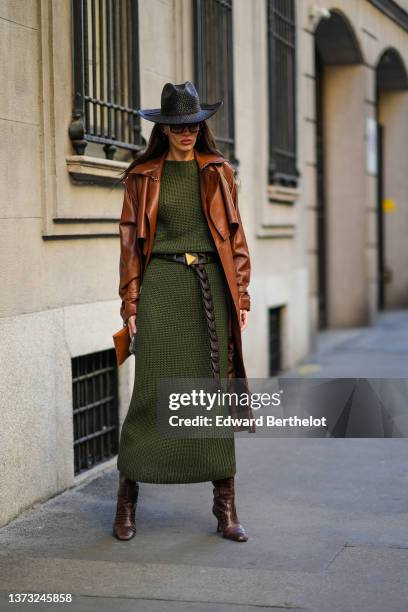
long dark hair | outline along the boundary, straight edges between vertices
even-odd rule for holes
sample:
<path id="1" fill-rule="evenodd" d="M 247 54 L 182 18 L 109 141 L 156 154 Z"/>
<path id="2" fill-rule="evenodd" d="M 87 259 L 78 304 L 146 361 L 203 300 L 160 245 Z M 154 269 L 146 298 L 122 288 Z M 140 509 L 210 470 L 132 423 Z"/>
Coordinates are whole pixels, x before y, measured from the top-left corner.
<path id="1" fill-rule="evenodd" d="M 129 172 L 135 165 L 160 156 L 166 152 L 169 148 L 169 144 L 168 137 L 162 131 L 159 123 L 155 123 L 150 135 L 149 140 L 145 149 L 135 157 L 128 167 L 120 176 L 118 180 L 125 183 L 128 177 Z M 222 152 L 217 148 L 214 137 L 211 130 L 205 120 L 200 123 L 200 131 L 197 137 L 195 148 L 200 152 L 207 152 L 223 156 Z"/>

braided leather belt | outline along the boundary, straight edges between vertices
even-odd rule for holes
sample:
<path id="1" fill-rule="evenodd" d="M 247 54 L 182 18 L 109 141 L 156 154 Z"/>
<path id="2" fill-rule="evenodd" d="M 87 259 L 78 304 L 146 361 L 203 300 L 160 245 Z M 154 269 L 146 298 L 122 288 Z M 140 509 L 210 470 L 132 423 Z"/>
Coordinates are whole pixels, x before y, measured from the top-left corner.
<path id="1" fill-rule="evenodd" d="M 211 351 L 210 356 L 211 365 L 213 377 L 220 381 L 220 371 L 219 348 L 215 317 L 214 307 L 210 284 L 204 264 L 210 262 L 219 261 L 218 253 L 191 252 L 177 253 L 158 253 L 152 253 L 152 257 L 158 257 L 175 261 L 187 265 L 197 273 L 199 279 L 210 342 Z"/>

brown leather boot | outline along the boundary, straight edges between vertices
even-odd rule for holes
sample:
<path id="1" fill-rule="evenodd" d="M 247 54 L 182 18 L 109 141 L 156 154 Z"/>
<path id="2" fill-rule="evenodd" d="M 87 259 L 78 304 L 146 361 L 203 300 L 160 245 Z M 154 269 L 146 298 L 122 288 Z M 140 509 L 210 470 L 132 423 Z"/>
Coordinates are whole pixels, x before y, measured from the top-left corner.
<path id="1" fill-rule="evenodd" d="M 235 505 L 234 476 L 228 478 L 212 481 L 214 487 L 213 491 L 214 495 L 213 513 L 218 520 L 217 532 L 221 531 L 224 538 L 232 539 L 238 541 L 247 541 L 248 538 L 243 527 L 239 522 L 236 511 Z"/>
<path id="2" fill-rule="evenodd" d="M 117 500 L 117 507 L 116 514 L 113 525 L 113 535 L 120 540 L 130 540 L 136 533 L 135 515 L 139 489 L 139 484 L 135 481 L 128 479 L 124 474 L 120 473 L 119 476 L 119 484 Z"/>

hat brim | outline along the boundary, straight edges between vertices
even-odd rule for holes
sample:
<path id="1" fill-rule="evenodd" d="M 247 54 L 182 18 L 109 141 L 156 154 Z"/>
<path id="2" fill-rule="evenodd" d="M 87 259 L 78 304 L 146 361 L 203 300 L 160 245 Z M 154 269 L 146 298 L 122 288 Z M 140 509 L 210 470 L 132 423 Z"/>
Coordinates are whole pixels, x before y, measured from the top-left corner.
<path id="1" fill-rule="evenodd" d="M 205 120 L 217 112 L 217 111 L 224 102 L 220 101 L 214 104 L 200 104 L 202 110 L 196 113 L 185 115 L 165 115 L 161 113 L 161 109 L 139 109 L 138 114 L 145 119 L 157 123 L 176 124 L 197 122 Z"/>

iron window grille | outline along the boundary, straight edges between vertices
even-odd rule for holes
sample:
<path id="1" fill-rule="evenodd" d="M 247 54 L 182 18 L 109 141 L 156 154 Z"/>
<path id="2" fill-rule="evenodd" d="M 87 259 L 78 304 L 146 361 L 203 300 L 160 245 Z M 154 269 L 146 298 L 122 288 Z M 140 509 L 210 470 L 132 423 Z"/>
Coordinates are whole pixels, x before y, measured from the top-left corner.
<path id="1" fill-rule="evenodd" d="M 297 161 L 296 122 L 296 37 L 295 4 L 294 0 L 267 0 L 268 75 L 269 121 L 269 164 L 268 171 L 269 183 L 292 187 L 297 187 L 299 173 L 296 166 Z"/>
<path id="2" fill-rule="evenodd" d="M 138 0 L 72 0 L 73 91 L 73 108 L 69 134 L 76 154 L 84 155 L 88 143 L 102 144 L 106 159 L 114 159 L 118 148 L 124 155 L 128 151 L 140 151 L 143 143 L 138 112 L 140 96 L 138 33 Z"/>
<path id="3" fill-rule="evenodd" d="M 194 64 L 195 84 L 201 100 L 211 103 L 223 100 L 223 104 L 219 109 L 209 120 L 212 129 L 218 146 L 226 158 L 237 168 L 238 162 L 235 156 L 234 98 L 233 59 L 233 7 L 232 0 L 194 0 L 193 7 L 193 28 L 195 41 L 194 50 Z"/>
<path id="4" fill-rule="evenodd" d="M 268 319 L 269 357 L 269 376 L 277 376 L 281 370 L 282 363 L 281 354 L 281 317 L 282 307 L 268 308 Z"/>
<path id="5" fill-rule="evenodd" d="M 73 411 L 74 457 L 74 471 L 75 475 L 109 459 L 118 453 L 118 433 L 119 429 L 118 416 L 118 383 L 116 359 L 114 348 L 100 352 L 79 356 L 72 359 Z"/>

